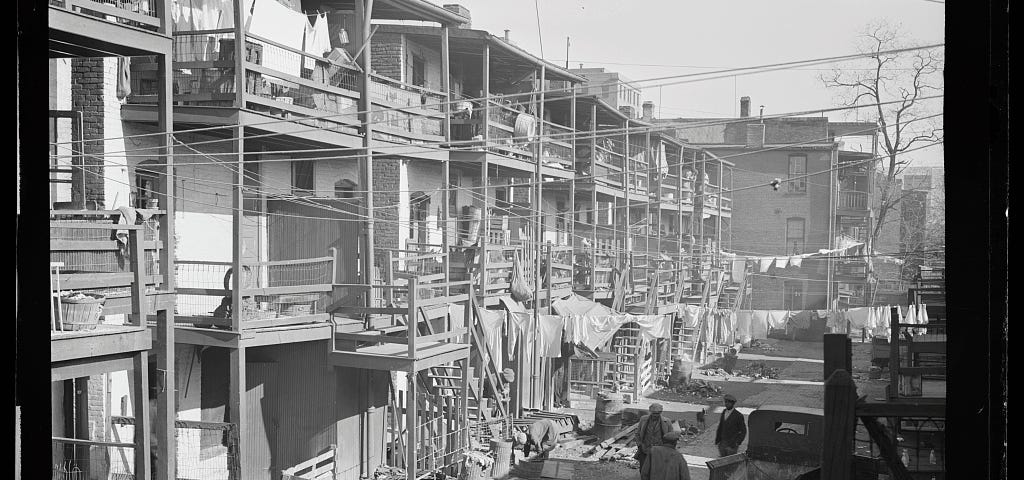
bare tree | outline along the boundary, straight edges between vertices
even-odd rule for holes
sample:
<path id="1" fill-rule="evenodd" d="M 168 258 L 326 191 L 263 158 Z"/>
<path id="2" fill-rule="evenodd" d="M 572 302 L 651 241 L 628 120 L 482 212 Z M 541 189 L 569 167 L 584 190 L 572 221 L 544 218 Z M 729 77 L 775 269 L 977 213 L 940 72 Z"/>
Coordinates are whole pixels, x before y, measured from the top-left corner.
<path id="1" fill-rule="evenodd" d="M 872 203 L 876 214 L 870 238 L 870 253 L 874 253 L 875 245 L 888 217 L 899 217 L 899 204 L 905 194 L 897 185 L 897 177 L 911 162 L 906 153 L 932 143 L 941 143 L 943 137 L 941 117 L 934 115 L 941 110 L 941 101 L 926 99 L 943 91 L 942 75 L 944 63 L 942 50 L 938 48 L 923 49 L 893 53 L 879 53 L 916 46 L 905 38 L 899 26 L 880 21 L 867 26 L 858 41 L 858 51 L 871 55 L 864 63 L 853 68 L 838 68 L 820 77 L 824 84 L 839 91 L 838 100 L 844 106 L 868 107 L 879 125 L 879 159 L 875 161 L 871 172 L 877 172 L 878 183 Z"/>

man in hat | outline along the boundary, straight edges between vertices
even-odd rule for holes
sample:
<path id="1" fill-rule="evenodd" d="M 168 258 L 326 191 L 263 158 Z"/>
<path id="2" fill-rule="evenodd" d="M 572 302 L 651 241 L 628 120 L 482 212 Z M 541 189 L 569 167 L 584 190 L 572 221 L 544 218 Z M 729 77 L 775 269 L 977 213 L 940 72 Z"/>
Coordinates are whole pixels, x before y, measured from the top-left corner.
<path id="1" fill-rule="evenodd" d="M 641 469 L 644 466 L 647 458 L 650 453 L 651 448 L 661 444 L 665 435 L 673 431 L 671 422 L 661 416 L 663 409 L 663 405 L 656 403 L 652 403 L 649 408 L 649 414 L 642 416 L 639 421 L 637 429 L 637 448 L 634 458 L 640 463 Z"/>
<path id="2" fill-rule="evenodd" d="M 516 445 L 522 445 L 524 456 L 528 458 L 532 449 L 538 450 L 538 456 L 544 455 L 554 449 L 560 430 L 553 420 L 547 419 L 540 419 L 531 423 L 526 433 L 517 430 L 512 437 Z"/>
<path id="3" fill-rule="evenodd" d="M 641 480 L 691 480 L 687 462 L 681 452 L 676 449 L 677 442 L 681 433 L 677 431 L 672 431 L 663 436 L 662 444 L 651 448 L 649 456 L 641 469 Z"/>
<path id="4" fill-rule="evenodd" d="M 735 410 L 736 398 L 730 394 L 726 394 L 723 398 L 725 407 L 716 431 L 715 442 L 722 457 L 737 453 L 739 446 L 745 438 L 747 432 L 744 417 L 741 413 Z"/>

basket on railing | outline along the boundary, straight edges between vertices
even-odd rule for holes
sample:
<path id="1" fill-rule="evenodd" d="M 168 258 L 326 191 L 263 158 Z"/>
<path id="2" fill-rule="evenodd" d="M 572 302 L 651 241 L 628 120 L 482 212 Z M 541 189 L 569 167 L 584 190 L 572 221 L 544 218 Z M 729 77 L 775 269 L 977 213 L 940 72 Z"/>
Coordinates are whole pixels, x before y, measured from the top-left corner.
<path id="1" fill-rule="evenodd" d="M 54 297 L 54 304 L 58 303 L 61 313 L 62 329 L 74 331 L 83 330 L 91 330 L 95 328 L 102 313 L 105 296 L 100 294 L 90 293 L 65 293 L 58 298 Z"/>

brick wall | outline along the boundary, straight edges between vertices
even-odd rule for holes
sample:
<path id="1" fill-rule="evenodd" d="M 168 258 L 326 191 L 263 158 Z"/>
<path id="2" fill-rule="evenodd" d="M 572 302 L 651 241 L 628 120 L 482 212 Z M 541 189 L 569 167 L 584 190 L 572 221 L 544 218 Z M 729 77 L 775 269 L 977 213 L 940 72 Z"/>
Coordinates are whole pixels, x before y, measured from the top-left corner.
<path id="1" fill-rule="evenodd" d="M 398 221 L 398 211 L 394 208 L 376 208 L 385 205 L 398 205 L 400 200 L 401 160 L 390 158 L 374 158 L 373 163 L 373 200 L 375 209 L 373 215 L 375 220 L 374 229 L 374 243 L 375 249 L 394 249 L 399 248 L 398 241 L 399 226 L 396 222 Z M 376 264 L 383 265 L 386 261 L 388 254 L 375 250 Z"/>
<path id="2" fill-rule="evenodd" d="M 402 81 L 403 64 L 402 59 L 403 55 L 402 38 L 400 34 L 387 34 L 381 33 L 374 35 L 371 44 L 371 59 L 372 67 L 377 74 L 397 80 Z"/>
<path id="3" fill-rule="evenodd" d="M 106 404 L 106 375 L 96 375 L 88 378 L 88 415 L 91 438 L 95 440 L 106 440 L 106 424 L 108 420 Z"/>
<path id="4" fill-rule="evenodd" d="M 86 202 L 95 201 L 102 206 L 105 201 L 103 176 L 104 172 L 102 156 L 104 152 L 103 142 L 89 141 L 103 138 L 105 134 L 104 123 L 104 58 L 77 58 L 72 60 L 72 109 L 82 111 L 84 118 L 84 154 L 95 156 L 84 157 L 86 173 L 76 168 L 73 174 L 72 194 L 76 198 L 81 194 L 82 174 L 84 177 Z"/>

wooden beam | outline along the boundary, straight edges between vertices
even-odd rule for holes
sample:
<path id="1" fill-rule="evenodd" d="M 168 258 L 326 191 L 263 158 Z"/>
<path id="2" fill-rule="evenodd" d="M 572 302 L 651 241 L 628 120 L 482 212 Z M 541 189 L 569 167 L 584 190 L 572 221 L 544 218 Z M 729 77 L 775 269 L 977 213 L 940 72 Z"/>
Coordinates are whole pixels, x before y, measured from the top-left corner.
<path id="1" fill-rule="evenodd" d="M 51 382 L 56 382 L 97 375 L 104 373 L 131 370 L 133 366 L 132 353 L 120 353 L 99 357 L 85 358 L 51 363 Z"/>
<path id="2" fill-rule="evenodd" d="M 406 406 L 407 442 L 406 444 L 407 480 L 416 480 L 418 466 L 416 451 L 419 443 L 418 434 L 419 427 L 417 402 L 417 376 L 414 372 L 410 372 L 407 376 L 408 385 L 407 389 Z"/>
<path id="3" fill-rule="evenodd" d="M 249 428 L 247 415 L 246 394 L 246 348 L 244 346 L 229 350 L 229 357 L 228 413 L 229 423 L 234 424 L 238 434 L 238 439 L 236 460 L 239 466 L 237 478 L 250 478 L 256 472 L 252 472 L 253 460 L 249 458 L 248 445 L 243 445 L 248 437 Z"/>
<path id="4" fill-rule="evenodd" d="M 156 431 L 156 438 L 157 460 L 156 471 L 158 480 L 176 480 L 176 461 L 169 461 L 177 458 L 176 451 L 176 435 L 174 424 L 176 419 L 175 334 L 173 311 L 157 310 L 156 343 L 157 370 L 161 388 L 157 394 L 157 411 L 154 416 Z"/>
<path id="5" fill-rule="evenodd" d="M 886 432 L 885 426 L 874 417 L 860 417 L 868 432 L 870 437 L 879 447 L 881 454 L 893 477 L 897 480 L 910 480 L 913 478 L 905 466 L 900 459 L 897 452 L 897 445 L 893 440 Z M 847 456 L 852 455 L 852 450 L 847 454 Z M 823 478 L 833 478 L 827 476 Z"/>
<path id="6" fill-rule="evenodd" d="M 856 407 L 855 414 L 859 417 L 925 417 L 944 418 L 946 415 L 946 407 L 944 399 L 939 399 L 940 401 L 929 402 L 927 401 L 910 401 L 875 403 L 859 403 Z"/>
<path id="7" fill-rule="evenodd" d="M 854 449 L 854 432 L 856 421 L 854 410 L 856 399 L 856 387 L 848 372 L 842 369 L 837 369 L 827 380 L 825 384 L 824 417 L 824 432 L 821 467 L 824 478 L 836 480 L 851 479 L 852 456 Z"/>
<path id="8" fill-rule="evenodd" d="M 76 336 L 67 338 L 57 337 L 51 337 L 50 348 L 50 355 L 51 363 L 108 355 L 149 350 L 152 346 L 152 342 L 150 332 L 143 328 L 137 328 L 125 327 L 125 331 L 116 330 L 109 333 L 105 330 L 100 334 Z"/>
<path id="9" fill-rule="evenodd" d="M 134 354 L 132 368 L 134 389 L 132 393 L 133 409 L 136 421 L 134 433 L 135 453 L 135 476 L 140 479 L 151 478 L 151 458 L 150 454 L 151 440 L 149 401 L 148 356 L 146 350 Z"/>

